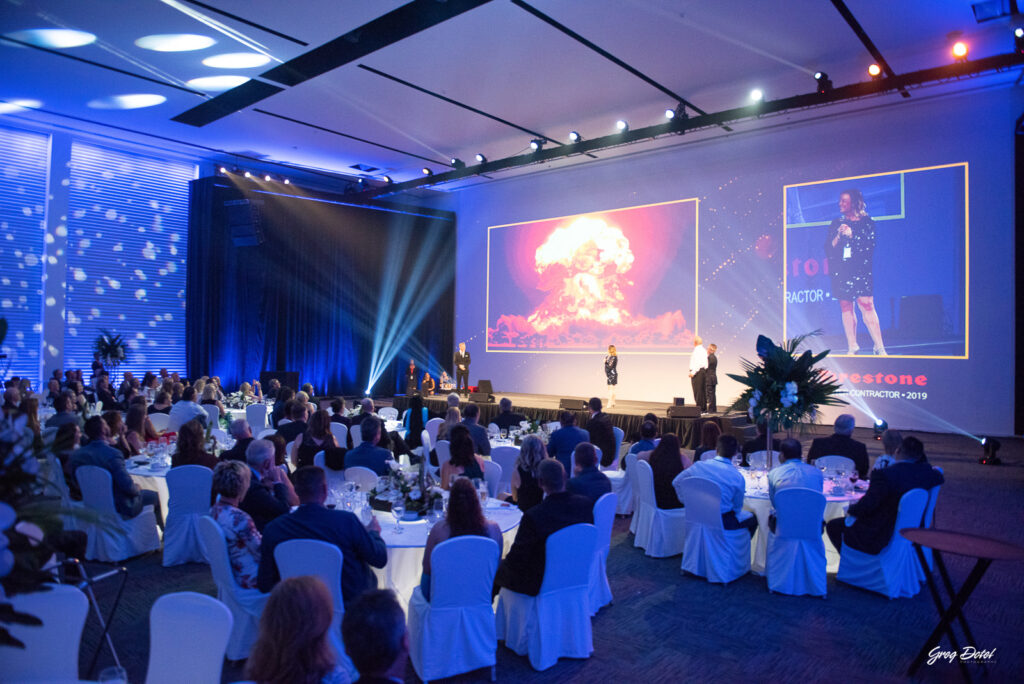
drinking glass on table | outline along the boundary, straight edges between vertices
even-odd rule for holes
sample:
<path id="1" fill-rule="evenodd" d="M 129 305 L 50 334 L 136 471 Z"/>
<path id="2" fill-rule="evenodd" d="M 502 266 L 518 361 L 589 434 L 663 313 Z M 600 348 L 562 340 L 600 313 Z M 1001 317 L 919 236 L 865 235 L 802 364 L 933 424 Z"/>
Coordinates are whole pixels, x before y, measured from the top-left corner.
<path id="1" fill-rule="evenodd" d="M 128 684 L 127 674 L 124 668 L 117 666 L 112 666 L 106 668 L 100 672 L 97 681 L 103 684 Z"/>
<path id="2" fill-rule="evenodd" d="M 443 500 L 438 499 L 430 505 L 427 511 L 427 519 L 428 523 L 431 528 L 442 519 L 444 514 L 443 507 Z"/>
<path id="3" fill-rule="evenodd" d="M 509 432 L 507 428 L 504 428 L 500 430 L 500 437 L 503 441 L 507 439 L 508 437 Z"/>
<path id="4" fill-rule="evenodd" d="M 477 488 L 479 499 L 480 499 L 481 507 L 485 507 L 487 502 L 488 494 L 488 489 L 486 481 L 481 481 L 477 480 Z"/>
<path id="5" fill-rule="evenodd" d="M 401 526 L 401 521 L 405 513 L 405 507 L 404 500 L 400 499 L 396 499 L 392 504 L 391 511 L 396 521 L 395 533 L 400 534 L 404 532 Z"/>

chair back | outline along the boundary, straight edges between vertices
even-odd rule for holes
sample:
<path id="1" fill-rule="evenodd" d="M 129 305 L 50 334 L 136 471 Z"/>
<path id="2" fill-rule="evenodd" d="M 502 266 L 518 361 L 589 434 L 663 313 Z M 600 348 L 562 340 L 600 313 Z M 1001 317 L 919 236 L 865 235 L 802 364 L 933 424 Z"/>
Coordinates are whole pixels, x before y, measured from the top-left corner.
<path id="1" fill-rule="evenodd" d="M 906 541 L 899 531 L 906 528 L 918 528 L 923 526 L 923 521 L 929 498 L 929 490 L 921 489 L 911 489 L 901 497 L 892 540 L 902 539 Z"/>
<path id="2" fill-rule="evenodd" d="M 748 454 L 747 461 L 750 465 L 751 468 L 758 468 L 763 469 L 767 468 L 768 455 L 768 451 L 758 451 Z M 710 459 L 715 456 L 715 452 L 710 452 Z M 703 455 L 702 456 L 702 460 L 704 460 Z"/>
<path id="3" fill-rule="evenodd" d="M 277 421 L 277 427 L 279 428 L 283 426 L 292 422 L 293 422 L 292 419 L 288 418 L 281 418 L 281 419 Z"/>
<path id="4" fill-rule="evenodd" d="M 223 531 L 217 521 L 207 514 L 199 519 L 199 530 L 204 551 L 211 568 L 211 573 L 219 591 L 223 593 L 233 593 L 239 589 L 232 572 L 227 547 L 227 541 Z"/>
<path id="5" fill-rule="evenodd" d="M 378 410 L 377 412 L 381 419 L 385 420 L 389 420 L 393 421 L 398 420 L 399 414 L 397 408 L 391 407 L 385 407 Z"/>
<path id="6" fill-rule="evenodd" d="M 262 430 L 255 434 L 257 439 L 262 439 L 277 432 L 277 429 L 268 427 Z"/>
<path id="7" fill-rule="evenodd" d="M 709 479 L 697 477 L 690 477 L 681 481 L 677 487 L 677 493 L 684 504 L 686 511 L 686 519 L 688 523 L 702 524 L 714 529 L 723 529 L 721 513 L 721 490 L 718 484 Z"/>
<path id="8" fill-rule="evenodd" d="M 855 462 L 851 459 L 847 457 L 836 455 L 829 455 L 817 458 L 814 462 L 814 466 L 820 468 L 826 468 L 836 470 L 842 470 L 853 471 L 856 469 Z"/>
<path id="9" fill-rule="evenodd" d="M 422 450 L 422 454 L 425 460 L 432 448 L 432 441 L 429 433 L 426 429 L 422 429 L 420 435 Z"/>
<path id="10" fill-rule="evenodd" d="M 361 423 L 356 425 L 355 425 L 350 429 L 349 434 L 353 447 L 353 448 L 359 446 L 362 442 L 362 438 Z M 382 425 L 381 429 L 384 429 Z"/>
<path id="11" fill-rule="evenodd" d="M 75 476 L 78 481 L 84 502 L 86 506 L 101 513 L 116 515 L 116 510 L 112 490 L 112 479 L 110 473 L 106 469 L 96 466 L 84 465 L 78 467 L 75 471 Z"/>
<path id="12" fill-rule="evenodd" d="M 62 465 L 58 457 L 51 451 L 47 451 L 46 458 L 48 469 L 48 478 L 51 484 L 46 491 L 47 495 L 59 496 L 64 506 L 66 507 L 70 506 L 70 493 L 65 479 Z"/>
<path id="13" fill-rule="evenodd" d="M 446 540 L 433 548 L 431 555 L 431 585 L 430 602 L 433 609 L 466 607 L 480 604 L 490 606 L 492 588 L 501 550 L 493 539 L 481 536 L 465 535 Z"/>
<path id="14" fill-rule="evenodd" d="M 50 586 L 48 591 L 14 595 L 7 599 L 12 605 L 14 611 L 35 616 L 43 622 L 41 626 L 24 625 L 15 623 L 4 624 L 11 635 L 25 644 L 24 649 L 0 645 L 0 660 L 3 664 L 1 678 L 5 681 L 47 682 L 60 681 L 79 681 L 79 650 L 88 609 L 88 599 L 79 589 L 68 585 Z"/>
<path id="15" fill-rule="evenodd" d="M 166 431 L 169 424 L 169 415 L 164 413 L 153 413 L 148 415 L 153 428 L 159 433 Z"/>
<path id="16" fill-rule="evenodd" d="M 433 445 L 437 440 L 437 436 L 440 425 L 445 421 L 441 418 L 432 418 L 427 421 L 425 428 L 430 436 L 430 443 Z"/>
<path id="17" fill-rule="evenodd" d="M 437 457 L 439 469 L 450 460 L 450 442 L 447 440 L 439 440 L 434 447 Z"/>
<path id="18" fill-rule="evenodd" d="M 337 442 L 339 447 L 346 448 L 347 444 L 348 426 L 341 423 L 331 422 L 330 425 L 330 430 Z"/>
<path id="19" fill-rule="evenodd" d="M 487 432 L 490 437 L 496 437 L 500 435 L 500 427 L 495 423 L 492 422 L 487 425 Z"/>
<path id="20" fill-rule="evenodd" d="M 611 469 L 618 469 L 621 451 L 621 446 L 624 439 L 624 432 L 620 427 L 613 426 L 613 432 L 615 436 L 615 452 L 613 462 L 609 467 Z"/>
<path id="21" fill-rule="evenodd" d="M 502 445 L 493 448 L 490 456 L 492 460 L 501 466 L 502 470 L 502 484 L 509 483 L 521 450 L 516 446 Z"/>
<path id="22" fill-rule="evenodd" d="M 344 613 L 344 605 L 341 592 L 341 579 L 343 560 L 343 554 L 337 546 L 323 541 L 307 539 L 293 539 L 277 545 L 274 550 L 274 559 L 282 579 L 304 575 L 311 575 L 319 577 L 331 593 L 334 601 L 334 610 Z"/>
<path id="23" fill-rule="evenodd" d="M 700 461 L 709 460 L 713 459 L 717 455 L 714 449 L 709 450 L 705 451 L 701 454 Z M 765 452 L 758 452 L 763 454 Z"/>
<path id="24" fill-rule="evenodd" d="M 539 594 L 554 592 L 572 587 L 588 588 L 589 584 L 590 567 L 595 553 L 597 542 L 597 530 L 593 524 L 575 524 L 566 527 L 550 535 L 546 542 L 545 571 Z"/>
<path id="25" fill-rule="evenodd" d="M 928 528 L 933 527 L 935 507 L 941 486 L 942 485 L 937 485 L 929 490 L 929 496 L 922 523 L 923 527 Z M 934 469 L 940 473 L 944 472 L 942 468 L 934 465 Z"/>
<path id="26" fill-rule="evenodd" d="M 601 496 L 594 505 L 593 512 L 596 531 L 596 541 L 598 549 L 603 550 L 610 547 L 610 541 L 615 514 L 618 502 L 618 495 L 612 491 Z"/>
<path id="27" fill-rule="evenodd" d="M 219 408 L 215 405 L 211 404 L 201 405 L 207 415 L 207 425 L 211 427 L 217 427 L 219 424 L 220 415 Z"/>
<path id="28" fill-rule="evenodd" d="M 498 495 L 501 482 L 503 478 L 503 469 L 501 465 L 492 460 L 489 461 L 485 460 L 484 465 L 484 478 L 486 482 L 488 490 L 488 496 L 494 499 Z"/>
<path id="29" fill-rule="evenodd" d="M 344 474 L 347 481 L 354 482 L 359 491 L 369 492 L 377 485 L 378 477 L 374 471 L 368 468 L 360 466 L 353 466 L 345 470 Z"/>
<path id="30" fill-rule="evenodd" d="M 635 467 L 635 490 L 641 505 L 647 505 L 653 508 L 657 508 L 654 491 L 653 476 L 653 472 L 649 462 L 642 460 L 637 460 Z"/>
<path id="31" fill-rule="evenodd" d="M 221 428 L 217 427 L 211 428 L 211 436 L 215 439 L 218 444 L 222 446 L 227 444 L 229 438 L 227 432 Z"/>
<path id="32" fill-rule="evenodd" d="M 264 429 L 268 426 L 268 418 L 267 407 L 261 403 L 259 404 L 253 404 L 246 406 L 245 412 L 247 421 L 254 434 Z"/>
<path id="33" fill-rule="evenodd" d="M 196 465 L 185 465 L 170 469 L 165 476 L 169 495 L 167 515 L 175 514 L 180 515 L 193 514 L 202 515 L 209 511 L 212 487 L 212 470 L 204 466 Z"/>
<path id="34" fill-rule="evenodd" d="M 154 603 L 150 613 L 150 648 L 146 684 L 174 684 L 185 681 L 200 682 L 215 682 L 221 679 L 223 661 L 233 623 L 232 613 L 223 603 L 209 596 L 193 592 L 179 592 L 160 596 Z"/>
<path id="35" fill-rule="evenodd" d="M 774 502 L 777 519 L 776 536 L 780 538 L 814 540 L 821 539 L 821 524 L 827 502 L 822 492 L 806 488 L 785 488 L 776 492 Z"/>

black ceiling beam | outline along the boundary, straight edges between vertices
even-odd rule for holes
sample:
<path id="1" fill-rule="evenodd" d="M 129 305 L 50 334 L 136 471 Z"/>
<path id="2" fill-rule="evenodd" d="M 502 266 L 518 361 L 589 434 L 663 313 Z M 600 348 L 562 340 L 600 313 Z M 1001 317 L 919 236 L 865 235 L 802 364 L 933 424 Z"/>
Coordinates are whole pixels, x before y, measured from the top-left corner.
<path id="1" fill-rule="evenodd" d="M 172 118 L 173 121 L 199 127 L 203 126 L 249 106 L 285 89 L 256 79 L 252 79 Z"/>
<path id="2" fill-rule="evenodd" d="M 516 5 L 590 49 L 673 99 L 678 103 L 682 104 L 701 115 L 705 115 L 707 113 L 683 97 L 664 86 L 624 61 L 618 58 L 543 12 L 530 5 L 523 0 L 511 0 L 512 4 Z M 724 127 L 728 131 L 732 131 L 728 127 Z"/>
<path id="3" fill-rule="evenodd" d="M 834 6 L 844 19 L 871 55 L 872 57 L 886 75 L 891 78 L 897 75 L 863 28 L 846 4 L 844 0 L 831 0 Z M 902 96 L 906 98 L 910 98 L 910 93 L 904 88 L 900 88 L 899 91 Z"/>
<path id="4" fill-rule="evenodd" d="M 814 92 L 683 119 L 679 117 L 660 124 L 586 140 L 562 147 L 544 149 L 534 152 L 492 161 L 431 176 L 373 188 L 349 195 L 356 200 L 368 199 L 425 186 L 442 184 L 471 176 L 500 171 L 657 138 L 669 134 L 681 134 L 687 131 L 718 126 L 735 121 L 793 110 L 819 106 L 876 95 L 930 83 L 941 82 L 1024 66 L 1024 54 L 1006 53 L 985 58 L 960 62 L 921 70 L 893 77 L 881 78 L 836 88 L 826 93 Z"/>

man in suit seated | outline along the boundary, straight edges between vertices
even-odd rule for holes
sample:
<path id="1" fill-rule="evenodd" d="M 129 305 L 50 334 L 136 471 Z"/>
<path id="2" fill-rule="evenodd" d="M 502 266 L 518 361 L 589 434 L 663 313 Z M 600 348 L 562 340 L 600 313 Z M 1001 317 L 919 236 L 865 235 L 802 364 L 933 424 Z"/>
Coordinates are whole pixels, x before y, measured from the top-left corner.
<path id="1" fill-rule="evenodd" d="M 770 499 L 773 504 L 776 492 L 787 488 L 799 487 L 811 489 L 818 492 L 823 492 L 823 476 L 820 470 L 802 461 L 801 454 L 802 448 L 800 442 L 794 439 L 786 439 L 781 442 L 778 455 L 779 459 L 779 465 L 772 469 L 767 475 Z"/>
<path id="2" fill-rule="evenodd" d="M 246 419 L 239 419 L 232 422 L 230 426 L 230 434 L 236 440 L 232 448 L 223 452 L 220 456 L 220 461 L 233 460 L 246 462 L 246 451 L 249 445 L 253 440 L 252 431 Z"/>
<path id="3" fill-rule="evenodd" d="M 615 460 L 616 455 L 615 450 L 616 439 L 611 422 L 607 415 L 602 412 L 602 403 L 600 398 L 594 397 L 589 400 L 590 416 L 587 426 L 589 437 L 588 441 L 601 450 L 601 465 L 605 467 L 610 466 Z"/>
<path id="4" fill-rule="evenodd" d="M 390 472 L 387 462 L 393 458 L 389 450 L 378 446 L 381 436 L 382 425 L 380 420 L 372 415 L 366 415 L 359 424 L 362 440 L 360 445 L 348 451 L 345 456 L 345 469 L 358 466 L 369 468 L 379 476 L 386 475 Z"/>
<path id="5" fill-rule="evenodd" d="M 694 477 L 705 478 L 718 484 L 721 492 L 721 501 L 720 508 L 723 526 L 725 530 L 747 529 L 753 537 L 758 524 L 751 512 L 743 510 L 746 483 L 744 477 L 732 464 L 732 459 L 738 450 L 738 441 L 731 435 L 721 435 L 718 440 L 716 448 L 716 456 L 712 459 L 698 461 L 675 477 L 672 483 L 680 501 L 684 501 L 680 486 L 687 478 Z"/>
<path id="6" fill-rule="evenodd" d="M 409 640 L 404 611 L 391 590 L 373 590 L 363 593 L 346 611 L 341 625 L 343 640 L 348 654 L 359 673 L 359 682 L 363 684 L 392 684 L 404 681 L 409 651 Z"/>
<path id="7" fill-rule="evenodd" d="M 743 466 L 749 465 L 747 457 L 752 453 L 768 450 L 767 422 L 763 420 L 759 420 L 756 424 L 757 432 L 757 437 L 744 443 L 741 451 L 743 458 Z M 779 452 L 781 441 L 773 436 L 771 440 L 771 449 Z"/>
<path id="8" fill-rule="evenodd" d="M 519 593 L 534 596 L 538 595 L 543 579 L 545 568 L 546 540 L 549 536 L 567 526 L 580 523 L 593 523 L 593 503 L 590 499 L 566 491 L 565 471 L 560 462 L 546 458 L 539 466 L 539 483 L 545 494 L 544 500 L 524 513 L 512 547 L 498 569 L 495 580 L 495 592 L 503 587 Z"/>
<path id="9" fill-rule="evenodd" d="M 597 466 L 597 456 L 593 445 L 588 442 L 582 442 L 576 446 L 574 453 L 575 459 L 575 475 L 567 482 L 567 490 L 572 493 L 587 497 L 593 504 L 603 495 L 611 492 L 612 486 L 609 479 Z"/>
<path id="10" fill-rule="evenodd" d="M 528 420 L 526 416 L 520 413 L 512 412 L 512 401 L 504 396 L 499 402 L 500 413 L 491 421 L 503 430 L 508 430 L 511 428 L 519 428 L 522 421 Z"/>
<path id="11" fill-rule="evenodd" d="M 295 471 L 294 478 L 300 505 L 295 511 L 276 519 L 267 525 L 262 537 L 260 561 L 257 580 L 258 588 L 265 593 L 269 592 L 281 578 L 274 556 L 274 550 L 281 543 L 296 539 L 306 539 L 323 541 L 337 546 L 342 552 L 341 592 L 346 607 L 362 593 L 377 586 L 376 576 L 369 567 L 383 568 L 387 561 L 387 547 L 380 535 L 380 525 L 373 516 L 365 528 L 357 516 L 349 511 L 327 509 L 325 505 L 328 489 L 324 470 L 315 466 L 306 466 Z"/>
<path id="12" fill-rule="evenodd" d="M 563 411 L 560 415 L 560 421 L 561 427 L 552 433 L 547 444 L 547 452 L 549 457 L 557 459 L 561 463 L 566 472 L 572 472 L 571 457 L 576 447 L 579 443 L 588 441 L 589 437 L 588 433 L 575 425 L 575 415 L 569 411 Z"/>
<path id="13" fill-rule="evenodd" d="M 252 440 L 246 450 L 246 461 L 252 472 L 249 488 L 238 507 L 252 518 L 258 530 L 262 532 L 266 525 L 275 518 L 288 513 L 291 506 L 298 504 L 298 498 L 290 481 L 282 469 L 275 465 L 275 446 L 270 440 Z"/>
<path id="14" fill-rule="evenodd" d="M 334 398 L 331 403 L 331 407 L 332 411 L 331 420 L 332 423 L 338 423 L 350 427 L 351 425 L 351 420 L 344 415 L 344 400 L 340 398 Z M 339 444 L 340 447 L 344 447 L 347 445 Z"/>
<path id="15" fill-rule="evenodd" d="M 45 423 L 45 428 L 60 428 L 63 424 L 73 423 L 78 425 L 80 429 L 84 427 L 84 422 L 79 413 L 74 410 L 73 395 L 67 392 L 62 392 L 55 398 L 53 406 L 57 413 L 49 418 Z"/>
<path id="16" fill-rule="evenodd" d="M 194 388 L 190 386 L 183 389 L 180 400 L 174 403 L 170 410 L 167 429 L 168 432 L 177 432 L 182 425 L 194 419 L 198 419 L 205 429 L 208 425 L 209 417 L 205 409 L 197 403 L 197 396 Z"/>
<path id="17" fill-rule="evenodd" d="M 628 453 L 637 454 L 648 451 L 652 451 L 656 447 L 655 440 L 657 437 L 657 424 L 653 422 L 645 420 L 641 426 L 640 431 L 640 439 L 631 446 Z"/>
<path id="18" fill-rule="evenodd" d="M 835 548 L 841 551 L 844 544 L 861 552 L 876 555 L 887 546 L 893 535 L 901 497 L 912 489 L 930 489 L 944 483 L 943 474 L 929 465 L 925 459 L 923 444 L 916 437 L 906 437 L 895 455 L 895 463 L 888 467 L 871 472 L 869 488 L 863 498 L 850 506 L 845 518 L 836 518 L 826 523 L 826 531 Z"/>
<path id="19" fill-rule="evenodd" d="M 286 443 L 291 443 L 301 434 L 305 433 L 307 429 L 306 416 L 306 404 L 296 400 L 290 400 L 287 409 L 287 414 L 291 422 L 281 425 L 277 429 L 277 433 L 284 438 Z"/>
<path id="20" fill-rule="evenodd" d="M 469 430 L 471 438 L 472 438 L 478 455 L 489 456 L 491 452 L 489 437 L 485 428 L 479 425 L 479 406 L 472 402 L 468 402 L 463 411 L 464 418 L 462 422 Z"/>
<path id="21" fill-rule="evenodd" d="M 842 414 L 836 418 L 834 425 L 834 434 L 828 437 L 814 439 L 808 453 L 808 462 L 813 464 L 817 458 L 824 456 L 837 455 L 849 458 L 853 461 L 861 479 L 868 479 L 869 461 L 866 446 L 862 443 L 853 439 L 851 435 L 855 427 L 855 417 L 849 414 Z"/>

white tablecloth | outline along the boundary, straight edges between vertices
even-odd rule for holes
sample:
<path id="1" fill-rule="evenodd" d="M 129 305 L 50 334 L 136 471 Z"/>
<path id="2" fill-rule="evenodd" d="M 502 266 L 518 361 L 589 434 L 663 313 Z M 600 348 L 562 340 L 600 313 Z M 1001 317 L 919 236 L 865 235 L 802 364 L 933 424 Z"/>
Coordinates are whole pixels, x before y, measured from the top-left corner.
<path id="1" fill-rule="evenodd" d="M 138 461 L 134 458 L 126 464 L 128 473 L 140 488 L 156 491 L 160 500 L 163 515 L 167 516 L 168 508 L 169 493 L 166 481 L 166 474 L 170 468 L 151 469 L 148 464 L 144 465 L 135 465 Z"/>
<path id="2" fill-rule="evenodd" d="M 246 409 L 241 409 L 227 408 L 226 411 L 228 419 L 232 422 L 239 419 L 247 419 Z M 265 405 L 266 410 L 269 413 L 273 406 Z M 269 416 L 268 418 L 268 426 L 269 424 Z"/>

